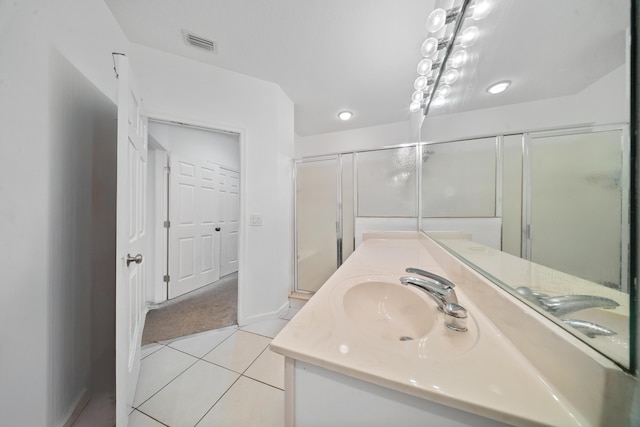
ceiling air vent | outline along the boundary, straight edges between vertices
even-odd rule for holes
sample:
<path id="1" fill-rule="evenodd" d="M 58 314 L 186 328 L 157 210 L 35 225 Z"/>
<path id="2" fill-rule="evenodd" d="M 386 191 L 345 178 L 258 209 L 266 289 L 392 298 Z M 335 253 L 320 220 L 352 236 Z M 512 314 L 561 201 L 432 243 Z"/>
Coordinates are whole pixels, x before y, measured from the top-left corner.
<path id="1" fill-rule="evenodd" d="M 217 54 L 217 46 L 215 42 L 193 34 L 189 32 L 183 30 L 184 41 L 188 44 Z"/>

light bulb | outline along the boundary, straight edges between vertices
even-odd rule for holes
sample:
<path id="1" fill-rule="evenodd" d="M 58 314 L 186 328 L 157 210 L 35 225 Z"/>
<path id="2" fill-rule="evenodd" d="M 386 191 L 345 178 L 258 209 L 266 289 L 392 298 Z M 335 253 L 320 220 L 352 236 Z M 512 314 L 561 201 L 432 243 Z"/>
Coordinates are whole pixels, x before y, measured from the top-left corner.
<path id="1" fill-rule="evenodd" d="M 490 1 L 486 0 L 476 0 L 473 10 L 472 17 L 473 19 L 478 20 L 482 19 L 489 15 L 491 11 L 491 6 Z"/>
<path id="2" fill-rule="evenodd" d="M 473 45 L 477 39 L 479 35 L 479 28 L 473 26 L 466 29 L 462 32 L 461 39 L 461 43 L 460 43 L 462 47 L 469 47 Z"/>
<path id="3" fill-rule="evenodd" d="M 466 51 L 464 50 L 459 50 L 453 54 L 451 58 L 451 66 L 455 68 L 458 68 L 462 66 L 466 61 L 468 56 Z"/>
<path id="4" fill-rule="evenodd" d="M 412 102 L 409 107 L 410 112 L 416 112 L 420 110 L 421 106 L 420 102 Z"/>
<path id="5" fill-rule="evenodd" d="M 414 91 L 411 98 L 413 102 L 421 102 L 424 97 L 424 92 L 420 91 Z"/>
<path id="6" fill-rule="evenodd" d="M 445 98 L 450 94 L 452 90 L 450 86 L 446 85 L 442 85 L 437 91 L 437 98 Z"/>
<path id="7" fill-rule="evenodd" d="M 446 101 L 445 98 L 441 97 L 436 97 L 431 104 L 431 105 L 435 107 L 439 107 L 445 104 Z"/>
<path id="8" fill-rule="evenodd" d="M 418 74 L 423 76 L 431 72 L 432 68 L 432 60 L 425 58 L 418 63 L 417 70 Z"/>
<path id="9" fill-rule="evenodd" d="M 448 69 L 443 75 L 444 82 L 449 85 L 455 83 L 459 77 L 460 73 L 457 69 Z"/>
<path id="10" fill-rule="evenodd" d="M 490 86 L 487 90 L 490 94 L 498 94 L 503 92 L 510 86 L 511 82 L 512 81 L 505 80 L 507 81 L 502 81 L 494 84 Z"/>
<path id="11" fill-rule="evenodd" d="M 351 119 L 353 115 L 353 113 L 349 111 L 343 111 L 339 113 L 338 116 L 341 120 L 346 121 Z"/>
<path id="12" fill-rule="evenodd" d="M 441 8 L 439 8 L 432 11 L 428 16 L 426 22 L 426 26 L 427 30 L 433 33 L 437 32 L 445 26 L 447 14 L 445 10 Z"/>
<path id="13" fill-rule="evenodd" d="M 431 37 L 426 39 L 423 43 L 421 47 L 421 52 L 422 56 L 426 58 L 429 57 L 433 56 L 438 50 L 438 41 L 435 37 Z"/>
<path id="14" fill-rule="evenodd" d="M 418 91 L 424 90 L 426 88 L 428 81 L 427 77 L 423 76 L 419 76 L 415 81 L 414 84 L 414 88 Z"/>

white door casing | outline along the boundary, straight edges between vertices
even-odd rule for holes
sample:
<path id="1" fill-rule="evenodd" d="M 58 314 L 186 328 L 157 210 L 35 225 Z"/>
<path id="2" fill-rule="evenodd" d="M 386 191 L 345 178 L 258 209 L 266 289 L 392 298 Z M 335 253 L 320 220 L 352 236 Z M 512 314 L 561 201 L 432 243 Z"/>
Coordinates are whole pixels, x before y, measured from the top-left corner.
<path id="1" fill-rule="evenodd" d="M 173 298 L 194 290 L 218 280 L 220 276 L 220 237 L 218 201 L 219 197 L 218 180 L 218 165 L 203 164 L 200 159 L 189 159 L 172 153 L 170 157 L 169 244 L 169 276 L 168 297 Z"/>
<path id="2" fill-rule="evenodd" d="M 220 275 L 224 276 L 238 271 L 238 255 L 240 207 L 239 190 L 239 172 L 222 167 L 220 167 L 220 217 L 221 239 L 220 268 Z"/>
<path id="3" fill-rule="evenodd" d="M 143 115 L 142 101 L 137 90 L 128 60 L 124 55 L 118 55 L 118 114 L 117 137 L 117 213 L 116 268 L 116 421 L 118 426 L 126 426 L 135 393 L 140 366 L 141 337 L 144 325 L 145 311 L 144 301 L 146 274 L 146 264 L 144 260 L 147 234 L 146 217 L 147 118 Z"/>

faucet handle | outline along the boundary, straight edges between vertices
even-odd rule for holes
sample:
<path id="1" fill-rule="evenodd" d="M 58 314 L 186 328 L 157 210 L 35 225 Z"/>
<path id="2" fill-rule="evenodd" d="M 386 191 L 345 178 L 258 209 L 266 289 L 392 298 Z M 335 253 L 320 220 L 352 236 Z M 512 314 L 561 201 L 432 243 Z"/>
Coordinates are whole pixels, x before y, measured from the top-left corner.
<path id="1" fill-rule="evenodd" d="M 460 305 L 455 303 L 446 303 L 443 310 L 445 317 L 445 326 L 450 329 L 459 332 L 464 332 L 468 330 L 466 325 L 468 316 L 466 309 Z"/>
<path id="2" fill-rule="evenodd" d="M 452 288 L 435 280 L 431 279 L 424 278 L 418 277 L 404 276 L 400 278 L 400 282 L 404 284 L 411 284 L 419 287 L 425 290 L 440 293 L 444 293 Z"/>
<path id="3" fill-rule="evenodd" d="M 454 288 L 455 284 L 448 280 L 434 273 L 424 270 L 417 268 L 410 267 L 405 269 L 405 272 L 413 274 L 417 274 L 421 276 L 429 278 L 436 281 L 440 284 L 444 286 L 448 286 L 450 288 Z"/>

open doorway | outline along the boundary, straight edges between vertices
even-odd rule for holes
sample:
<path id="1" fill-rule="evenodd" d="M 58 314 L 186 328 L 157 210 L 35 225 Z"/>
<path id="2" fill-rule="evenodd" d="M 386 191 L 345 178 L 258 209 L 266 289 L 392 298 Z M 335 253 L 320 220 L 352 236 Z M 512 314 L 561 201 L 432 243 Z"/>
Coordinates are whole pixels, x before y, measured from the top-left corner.
<path id="1" fill-rule="evenodd" d="M 170 122 L 149 120 L 149 171 L 147 175 L 147 215 L 149 227 L 149 253 L 154 254 L 153 261 L 148 264 L 146 301 L 149 308 L 143 335 L 143 345 L 150 342 L 165 340 L 237 324 L 238 278 L 238 249 L 240 210 L 240 134 Z"/>

